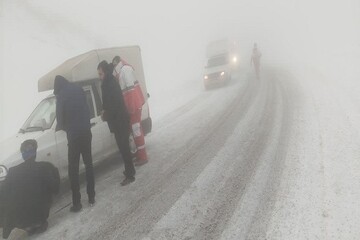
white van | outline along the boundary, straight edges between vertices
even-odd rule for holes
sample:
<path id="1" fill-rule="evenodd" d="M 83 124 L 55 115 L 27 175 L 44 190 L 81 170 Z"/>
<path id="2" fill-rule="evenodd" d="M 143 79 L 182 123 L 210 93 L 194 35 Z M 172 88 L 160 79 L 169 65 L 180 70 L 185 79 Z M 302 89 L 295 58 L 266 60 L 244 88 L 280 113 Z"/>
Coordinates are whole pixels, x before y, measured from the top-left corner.
<path id="1" fill-rule="evenodd" d="M 140 48 L 137 46 L 121 47 L 93 50 L 84 54 L 75 57 L 68 60 L 38 80 L 38 92 L 53 90 L 54 80 L 56 75 L 62 75 L 71 82 L 75 82 L 82 86 L 86 93 L 87 99 L 91 114 L 91 122 L 93 138 L 92 145 L 93 160 L 95 164 L 118 152 L 118 149 L 113 134 L 110 133 L 107 123 L 102 121 L 100 116 L 102 109 L 100 80 L 98 79 L 97 66 L 103 60 L 111 62 L 114 56 L 119 55 L 130 64 L 134 67 L 136 76 L 141 86 L 146 102 L 143 107 L 142 122 L 145 134 L 150 133 L 152 126 L 147 99 L 149 97 L 146 86 Z M 50 162 L 56 166 L 59 170 L 61 178 L 66 178 L 68 165 L 67 148 L 67 140 L 65 131 L 55 131 L 56 124 L 56 100 L 54 95 L 51 95 L 41 101 L 31 114 L 17 134 L 13 137 L 0 143 L 0 187 L 6 176 L 9 168 L 17 165 L 23 162 L 19 149 L 22 142 L 28 139 L 35 139 L 38 143 L 38 150 L 37 161 L 45 161 Z"/>
<path id="2" fill-rule="evenodd" d="M 222 86 L 226 84 L 231 78 L 233 73 L 239 66 L 239 60 L 238 47 L 236 41 L 226 40 L 220 40 L 209 43 L 207 47 L 206 52 L 206 64 L 204 72 L 204 82 L 205 90 L 216 86 Z"/>

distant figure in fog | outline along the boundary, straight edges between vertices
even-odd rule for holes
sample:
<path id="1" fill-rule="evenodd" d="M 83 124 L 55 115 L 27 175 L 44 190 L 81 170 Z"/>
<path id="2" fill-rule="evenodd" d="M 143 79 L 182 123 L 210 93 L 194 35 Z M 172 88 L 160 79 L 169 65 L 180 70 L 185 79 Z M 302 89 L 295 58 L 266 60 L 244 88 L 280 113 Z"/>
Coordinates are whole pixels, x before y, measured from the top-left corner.
<path id="1" fill-rule="evenodd" d="M 261 56 L 262 56 L 260 51 L 259 51 L 256 43 L 255 43 L 253 48 L 251 60 L 251 64 L 255 65 L 254 66 L 257 79 L 260 79 L 260 64 Z"/>
<path id="2" fill-rule="evenodd" d="M 95 185 L 93 168 L 92 151 L 91 147 L 92 137 L 90 121 L 90 112 L 85 93 L 81 87 L 73 83 L 71 83 L 61 76 L 56 76 L 54 84 L 54 93 L 57 99 L 56 108 L 56 114 L 57 122 L 56 131 L 63 130 L 67 133 L 68 147 L 68 169 L 70 182 L 72 193 L 72 199 L 73 205 L 70 209 L 71 212 L 78 212 L 82 209 L 80 189 L 79 178 L 79 166 L 80 156 L 81 154 L 85 166 L 86 174 L 88 201 L 91 206 L 95 203 Z"/>
<path id="3" fill-rule="evenodd" d="M 30 235 L 46 231 L 48 225 L 47 218 L 48 220 L 53 195 L 59 192 L 60 179 L 58 169 L 48 162 L 36 162 L 37 144 L 36 140 L 27 140 L 21 144 L 20 151 L 25 162 L 15 167 L 9 169 L 8 175 L 5 180 L 3 191 L 1 193 L 4 199 L 4 205 L 3 238 L 7 239 L 14 228 L 24 229 Z"/>
<path id="4" fill-rule="evenodd" d="M 141 125 L 142 113 L 142 108 L 145 103 L 145 99 L 144 97 L 139 83 L 135 76 L 134 70 L 132 66 L 118 56 L 115 56 L 112 62 L 113 67 L 114 65 L 113 73 L 120 85 L 124 99 L 125 104 L 130 117 L 130 125 L 129 125 L 136 147 L 135 158 L 136 156 L 135 165 L 140 166 L 146 164 L 148 161 L 148 159 L 145 147 L 145 139 L 143 130 Z"/>
<path id="5" fill-rule="evenodd" d="M 129 127 L 130 125 L 130 118 L 125 105 L 121 89 L 119 84 L 113 75 L 112 69 L 113 70 L 112 66 L 105 61 L 101 61 L 97 69 L 98 70 L 99 78 L 102 82 L 101 88 L 102 88 L 103 111 L 102 115 L 102 119 L 108 123 L 109 128 L 112 133 L 114 133 L 117 144 L 123 158 L 125 169 L 124 173 L 125 177 L 121 184 L 123 186 L 127 185 L 135 181 L 135 170 L 130 149 L 129 141 L 130 131 Z"/>

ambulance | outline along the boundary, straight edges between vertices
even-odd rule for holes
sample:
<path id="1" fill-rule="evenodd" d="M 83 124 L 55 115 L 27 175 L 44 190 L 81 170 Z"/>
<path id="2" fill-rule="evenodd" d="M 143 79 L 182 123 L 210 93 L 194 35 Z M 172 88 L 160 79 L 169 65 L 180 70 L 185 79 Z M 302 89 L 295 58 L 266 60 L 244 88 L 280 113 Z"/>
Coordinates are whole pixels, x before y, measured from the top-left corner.
<path id="1" fill-rule="evenodd" d="M 206 49 L 206 63 L 204 73 L 204 78 L 203 78 L 205 89 L 211 89 L 211 88 L 224 86 L 232 77 L 233 73 L 238 69 L 240 62 L 238 50 L 238 44 L 234 41 L 226 39 L 214 41 L 209 43 Z"/>

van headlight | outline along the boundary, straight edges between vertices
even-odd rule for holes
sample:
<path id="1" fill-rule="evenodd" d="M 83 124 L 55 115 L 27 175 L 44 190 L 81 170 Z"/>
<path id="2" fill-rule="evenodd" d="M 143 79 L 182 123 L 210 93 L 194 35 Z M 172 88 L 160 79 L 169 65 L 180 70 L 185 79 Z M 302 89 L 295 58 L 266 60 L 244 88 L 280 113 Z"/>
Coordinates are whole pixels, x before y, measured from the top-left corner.
<path id="1" fill-rule="evenodd" d="M 224 76 L 225 74 L 225 72 L 221 72 L 221 74 L 219 75 Z"/>
<path id="2" fill-rule="evenodd" d="M 207 74 L 206 76 L 205 74 L 204 79 L 207 80 L 208 78 Z"/>
<path id="3" fill-rule="evenodd" d="M 0 181 L 6 180 L 5 179 L 6 177 L 8 172 L 6 167 L 4 166 L 0 166 Z"/>
<path id="4" fill-rule="evenodd" d="M 235 55 L 233 58 L 233 62 L 236 63 L 237 61 L 237 57 Z"/>

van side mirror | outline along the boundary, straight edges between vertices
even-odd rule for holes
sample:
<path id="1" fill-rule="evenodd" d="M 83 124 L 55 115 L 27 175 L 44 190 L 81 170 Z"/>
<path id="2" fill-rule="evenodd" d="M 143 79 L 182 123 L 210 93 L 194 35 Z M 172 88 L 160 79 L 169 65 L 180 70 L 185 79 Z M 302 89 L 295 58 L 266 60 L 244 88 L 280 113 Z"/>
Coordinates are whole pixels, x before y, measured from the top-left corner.
<path id="1" fill-rule="evenodd" d="M 147 97 L 150 98 L 150 94 L 148 93 L 147 92 Z"/>

